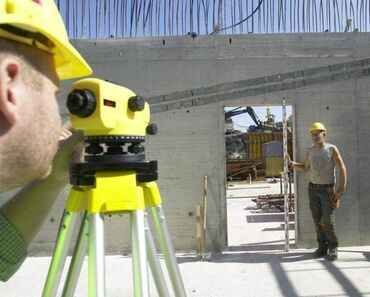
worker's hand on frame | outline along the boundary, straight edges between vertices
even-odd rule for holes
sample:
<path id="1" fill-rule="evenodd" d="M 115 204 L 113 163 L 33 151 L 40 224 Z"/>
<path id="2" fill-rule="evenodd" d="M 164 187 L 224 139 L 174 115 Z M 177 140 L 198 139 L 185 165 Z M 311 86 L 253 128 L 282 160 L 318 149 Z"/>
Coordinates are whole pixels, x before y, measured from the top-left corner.
<path id="1" fill-rule="evenodd" d="M 61 133 L 59 139 L 59 148 L 53 162 L 53 166 L 51 176 L 61 181 L 68 183 L 69 171 L 69 164 L 72 162 L 76 162 L 81 161 L 83 154 L 84 149 L 83 134 L 81 131 L 75 131 L 72 127 L 69 121 L 63 125 Z"/>
<path id="2" fill-rule="evenodd" d="M 289 154 L 286 154 L 286 160 L 288 164 L 289 167 L 293 166 L 292 165 L 292 161 Z"/>

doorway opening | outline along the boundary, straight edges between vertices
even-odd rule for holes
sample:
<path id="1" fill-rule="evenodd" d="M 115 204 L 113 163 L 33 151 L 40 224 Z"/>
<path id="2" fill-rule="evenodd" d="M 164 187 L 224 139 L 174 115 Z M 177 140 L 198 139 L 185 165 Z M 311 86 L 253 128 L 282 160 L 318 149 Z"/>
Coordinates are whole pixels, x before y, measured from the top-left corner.
<path id="1" fill-rule="evenodd" d="M 225 107 L 225 134 L 226 154 L 225 158 L 226 168 L 226 190 L 228 226 L 228 242 L 229 250 L 251 251 L 256 250 L 284 250 L 286 240 L 288 236 L 290 245 L 295 243 L 294 179 L 291 171 L 287 182 L 288 186 L 289 230 L 288 235 L 285 231 L 284 194 L 285 187 L 283 169 L 283 113 L 282 106 L 270 106 L 235 106 Z M 286 106 L 287 138 L 287 152 L 293 158 L 294 141 L 293 136 L 293 111 L 292 106 Z"/>

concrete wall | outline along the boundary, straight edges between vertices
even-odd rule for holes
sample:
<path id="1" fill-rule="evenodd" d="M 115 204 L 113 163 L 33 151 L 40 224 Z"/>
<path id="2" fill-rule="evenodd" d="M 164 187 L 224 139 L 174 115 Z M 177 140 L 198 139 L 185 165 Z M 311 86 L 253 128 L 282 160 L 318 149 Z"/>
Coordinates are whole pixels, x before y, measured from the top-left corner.
<path id="1" fill-rule="evenodd" d="M 172 239 L 176 250 L 195 250 L 195 206 L 202 204 L 204 175 L 209 177 L 207 249 L 219 252 L 227 247 L 227 238 L 225 188 L 225 157 L 223 106 L 256 105 L 280 105 L 282 96 L 287 98 L 288 104 L 293 105 L 295 125 L 295 154 L 297 160 L 303 160 L 306 149 L 311 143 L 307 128 L 313 121 L 323 121 L 328 129 L 328 141 L 336 144 L 341 152 L 348 169 L 348 188 L 341 207 L 337 212 L 337 227 L 341 245 L 355 245 L 370 244 L 370 200 L 366 198 L 370 188 L 367 178 L 370 161 L 369 145 L 370 141 L 369 97 L 370 93 L 368 74 L 362 64 L 353 71 L 359 75 L 342 74 L 341 79 L 323 79 L 316 77 L 314 84 L 303 83 L 282 91 L 278 90 L 220 100 L 213 104 L 172 110 L 153 114 L 152 121 L 159 125 L 159 135 L 149 137 L 146 143 L 147 157 L 159 161 L 159 185 L 163 198 L 163 202 Z M 173 92 L 262 77 L 362 59 L 370 56 L 370 33 L 350 33 L 336 34 L 327 33 L 323 34 L 306 34 L 242 35 L 202 37 L 174 37 L 116 40 L 81 40 L 74 43 L 87 59 L 95 71 L 94 77 L 104 78 L 123 85 L 146 97 L 156 96 Z M 306 194 L 307 178 L 300 174 L 296 179 L 298 199 L 296 204 L 298 245 L 302 247 L 311 247 L 315 245 L 315 236 Z M 127 217 L 107 218 L 107 246 L 110 251 L 126 250 L 128 246 L 128 231 Z M 42 250 L 48 251 L 54 239 L 64 202 L 60 199 L 32 250 L 38 253 Z M 65 118 L 68 113 L 61 103 L 61 112 Z M 65 94 L 68 83 L 63 85 Z"/>

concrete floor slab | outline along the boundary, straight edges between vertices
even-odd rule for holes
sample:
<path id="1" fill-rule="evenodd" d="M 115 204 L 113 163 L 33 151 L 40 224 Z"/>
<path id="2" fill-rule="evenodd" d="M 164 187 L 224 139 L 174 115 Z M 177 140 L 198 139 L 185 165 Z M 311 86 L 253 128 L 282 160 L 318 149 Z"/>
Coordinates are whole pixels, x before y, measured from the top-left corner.
<path id="1" fill-rule="evenodd" d="M 179 255 L 179 264 L 186 290 L 187 296 L 198 297 L 236 297 L 257 296 L 286 297 L 337 296 L 370 296 L 370 284 L 368 280 L 370 275 L 370 247 L 340 248 L 340 258 L 335 263 L 324 259 L 312 259 L 311 250 L 293 249 L 288 253 L 280 251 L 263 250 L 259 251 L 239 251 L 213 255 L 211 262 L 198 262 L 193 255 Z M 0 296 L 15 297 L 39 297 L 41 294 L 50 259 L 49 257 L 29 257 L 16 275 L 6 283 L 0 283 Z M 106 289 L 108 297 L 126 297 L 133 296 L 133 289 L 130 257 L 116 256 L 106 256 L 107 284 Z M 75 297 L 87 297 L 87 274 L 85 261 Z M 158 296 L 151 280 L 152 296 Z"/>
<path id="2" fill-rule="evenodd" d="M 312 250 L 294 248 L 294 228 L 290 230 L 291 247 L 290 252 L 284 252 L 284 245 L 285 235 L 282 221 L 277 220 L 276 216 L 281 217 L 281 212 L 271 209 L 262 211 L 257 209 L 251 198 L 228 199 L 229 240 L 230 246 L 227 252 L 212 255 L 211 261 L 196 261 L 194 254 L 178 254 L 178 261 L 188 297 L 254 297 L 285 297 L 370 296 L 370 246 L 339 248 L 339 260 L 331 262 L 324 258 L 318 259 L 311 258 Z M 29 257 L 15 275 L 7 283 L 0 283 L 0 297 L 37 297 L 41 296 L 44 283 L 51 257 Z M 131 260 L 129 256 L 106 256 L 106 297 L 133 297 L 133 290 Z M 75 297 L 88 297 L 87 286 L 87 262 L 85 258 Z M 266 216 L 266 220 L 248 222 L 247 217 L 260 216 Z M 150 280 L 151 296 L 158 297 L 152 280 Z M 270 213 L 276 218 L 272 219 L 267 217 Z M 160 259 L 162 266 L 164 259 Z"/>

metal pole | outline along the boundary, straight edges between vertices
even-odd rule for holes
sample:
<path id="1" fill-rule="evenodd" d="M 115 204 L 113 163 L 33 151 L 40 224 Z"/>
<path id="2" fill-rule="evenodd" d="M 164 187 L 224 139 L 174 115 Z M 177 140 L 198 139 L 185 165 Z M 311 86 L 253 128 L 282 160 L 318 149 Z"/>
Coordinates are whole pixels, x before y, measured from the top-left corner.
<path id="1" fill-rule="evenodd" d="M 164 297 L 170 297 L 164 276 L 158 259 L 157 252 L 154 241 L 147 218 L 146 212 L 144 218 L 146 243 L 147 255 L 148 261 L 150 266 L 153 278 L 156 285 L 157 291 L 159 296 Z"/>
<path id="2" fill-rule="evenodd" d="M 145 237 L 144 214 L 144 210 L 138 209 L 130 212 L 130 218 L 131 230 L 132 252 L 133 269 L 134 283 L 134 297 L 149 297 L 149 285 L 147 263 L 146 244 Z"/>
<path id="3" fill-rule="evenodd" d="M 185 289 L 182 280 L 174 250 L 170 237 L 165 219 L 165 216 L 161 205 L 157 205 L 156 207 L 150 207 L 152 217 L 154 226 L 157 234 L 160 246 L 164 256 L 166 265 L 170 278 L 171 283 L 176 297 L 186 297 Z"/>
<path id="4" fill-rule="evenodd" d="M 64 266 L 70 244 L 72 240 L 72 236 L 74 227 L 79 213 L 71 213 L 65 210 L 62 218 L 58 233 L 56 245 L 53 254 L 52 259 L 43 291 L 42 296 L 45 297 L 51 297 L 56 296 L 57 292 Z"/>
<path id="5" fill-rule="evenodd" d="M 89 224 L 88 252 L 88 297 L 105 297 L 105 261 L 104 238 L 104 218 L 102 214 L 98 213 L 93 213 L 88 216 Z"/>
<path id="6" fill-rule="evenodd" d="M 89 224 L 88 226 L 87 212 L 85 212 L 80 229 L 77 242 L 74 250 L 69 269 L 66 279 L 64 288 L 62 293 L 62 297 L 74 297 L 75 291 L 80 273 L 83 263 L 84 258 L 87 252 L 88 232 Z"/>
<path id="7" fill-rule="evenodd" d="M 285 229 L 285 252 L 289 252 L 289 210 L 288 189 L 288 160 L 287 139 L 287 128 L 286 107 L 286 100 L 284 97 L 282 100 L 282 109 L 283 131 L 283 149 L 284 171 L 284 207 Z"/>

